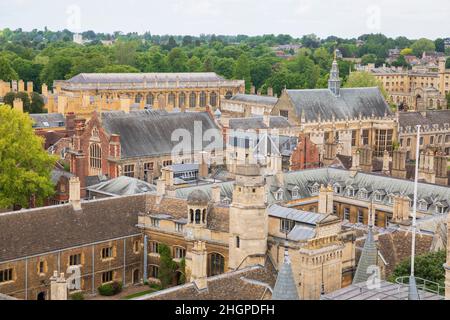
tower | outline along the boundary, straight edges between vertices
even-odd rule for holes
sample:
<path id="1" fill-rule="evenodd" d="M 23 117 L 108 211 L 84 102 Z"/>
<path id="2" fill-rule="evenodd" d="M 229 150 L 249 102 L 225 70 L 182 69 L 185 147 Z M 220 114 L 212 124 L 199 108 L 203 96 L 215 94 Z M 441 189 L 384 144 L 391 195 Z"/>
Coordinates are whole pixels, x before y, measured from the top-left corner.
<path id="1" fill-rule="evenodd" d="M 230 215 L 229 264 L 229 268 L 233 270 L 256 264 L 264 264 L 267 248 L 268 226 L 268 215 L 266 211 L 266 203 L 265 182 L 263 177 L 260 173 L 260 167 L 256 164 L 248 164 L 246 165 L 238 165 L 236 169 L 236 180 L 233 192 L 233 200 L 230 209 Z"/>
<path id="2" fill-rule="evenodd" d="M 332 65 L 332 67 L 330 73 L 330 77 L 328 83 L 328 89 L 333 92 L 334 96 L 339 96 L 340 94 L 341 81 L 339 75 L 339 69 L 336 56 L 336 50 L 334 54 L 334 59 Z"/>

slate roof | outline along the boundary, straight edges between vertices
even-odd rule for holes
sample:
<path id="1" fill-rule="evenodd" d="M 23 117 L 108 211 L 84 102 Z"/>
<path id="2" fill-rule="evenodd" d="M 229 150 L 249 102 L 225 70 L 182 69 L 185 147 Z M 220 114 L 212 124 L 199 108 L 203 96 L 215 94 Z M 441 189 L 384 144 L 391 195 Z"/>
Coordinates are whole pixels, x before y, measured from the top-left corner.
<path id="1" fill-rule="evenodd" d="M 376 266 L 378 259 L 378 250 L 374 240 L 372 227 L 369 227 L 367 237 L 362 250 L 361 256 L 358 263 L 355 275 L 353 279 L 353 284 L 360 283 L 366 283 L 366 282 L 372 274 L 368 271 L 371 266 Z"/>
<path id="2" fill-rule="evenodd" d="M 275 285 L 273 291 L 272 296 L 272 300 L 299 300 L 299 298 L 292 270 L 291 263 L 288 252 L 286 250 L 283 264 L 280 269 L 278 273 Z"/>
<path id="3" fill-rule="evenodd" d="M 63 177 L 63 176 L 69 179 L 74 176 L 74 175 L 69 172 L 56 168 L 52 170 L 51 175 L 51 179 L 54 184 L 57 184 L 61 177 Z"/>
<path id="4" fill-rule="evenodd" d="M 65 120 L 66 120 L 63 114 L 55 113 L 44 113 L 40 114 L 31 114 L 29 115 L 32 119 L 34 123 L 33 128 L 37 129 L 41 128 L 46 129 L 44 128 L 64 127 L 65 125 Z"/>
<path id="5" fill-rule="evenodd" d="M 151 156 L 166 155 L 171 154 L 174 147 L 180 143 L 180 141 L 171 141 L 172 135 L 176 130 L 185 130 L 190 133 L 191 140 L 191 147 L 193 152 L 199 152 L 203 150 L 195 150 L 194 139 L 198 139 L 194 136 L 194 127 L 196 122 L 201 123 L 203 133 L 210 129 L 220 130 L 212 118 L 205 112 L 170 113 L 158 111 L 143 110 L 129 113 L 119 112 L 106 112 L 102 113 L 102 122 L 103 126 L 109 134 L 116 134 L 120 135 L 122 158 L 133 158 Z M 203 141 L 203 137 L 201 137 L 204 149 L 212 142 L 209 141 Z M 221 141 L 213 141 L 213 146 L 220 147 Z"/>
<path id="6" fill-rule="evenodd" d="M 389 107 L 380 91 L 377 87 L 369 88 L 340 88 L 340 96 L 336 96 L 328 89 L 287 90 L 286 93 L 293 104 L 294 110 L 299 118 L 304 114 L 306 121 L 313 122 L 318 121 L 318 119 L 331 121 L 334 114 L 335 120 L 345 120 L 347 116 L 350 119 L 359 117 L 359 113 L 364 117 L 371 117 L 372 113 L 376 117 L 383 117 L 386 115 L 393 115 Z"/>
<path id="7" fill-rule="evenodd" d="M 158 82 L 176 82 L 177 80 L 181 82 L 207 82 L 222 81 L 225 79 L 214 73 L 81 73 L 66 81 L 67 83 L 82 84 L 90 84 L 121 83 L 131 83 Z"/>
<path id="8" fill-rule="evenodd" d="M 236 130 L 238 129 L 243 130 L 255 129 L 282 128 L 287 128 L 291 127 L 291 126 L 286 118 L 281 116 L 270 116 L 270 125 L 269 127 L 264 124 L 263 117 L 238 118 L 230 119 L 229 122 L 229 128 Z"/>
<path id="9" fill-rule="evenodd" d="M 135 194 L 146 193 L 150 192 L 155 193 L 156 191 L 156 186 L 135 178 L 124 176 L 120 176 L 120 177 L 106 181 L 100 183 L 86 188 L 91 192 L 100 193 L 112 196 L 135 195 Z"/>
<path id="10" fill-rule="evenodd" d="M 445 126 L 450 127 L 450 110 L 430 110 L 425 112 L 425 116 L 420 112 L 399 112 L 399 123 L 400 129 L 404 130 L 408 127 L 411 127 L 412 130 L 415 131 L 415 126 L 420 125 L 424 127 L 427 126 L 432 130 L 433 125 L 438 125 L 438 129 L 444 129 Z"/>
<path id="11" fill-rule="evenodd" d="M 52 251 L 99 242 L 130 235 L 139 234 L 139 230 L 135 227 L 138 221 L 138 214 L 145 211 L 145 195 L 133 196 L 98 200 L 82 203 L 82 211 L 74 211 L 73 206 L 70 204 L 4 213 L 0 214 L 0 262 L 17 259 Z"/>
<path id="12" fill-rule="evenodd" d="M 247 94 L 237 94 L 230 99 L 230 101 L 237 101 L 249 103 L 260 104 L 270 105 L 274 106 L 277 102 L 278 98 L 270 96 L 255 95 Z"/>
<path id="13" fill-rule="evenodd" d="M 207 290 L 203 290 L 199 291 L 193 283 L 189 283 L 184 285 L 171 288 L 133 299 L 134 300 L 259 300 L 271 298 L 271 292 L 276 280 L 276 271 L 271 263 L 267 261 L 265 266 L 256 265 L 250 267 L 216 276 L 207 279 Z"/>

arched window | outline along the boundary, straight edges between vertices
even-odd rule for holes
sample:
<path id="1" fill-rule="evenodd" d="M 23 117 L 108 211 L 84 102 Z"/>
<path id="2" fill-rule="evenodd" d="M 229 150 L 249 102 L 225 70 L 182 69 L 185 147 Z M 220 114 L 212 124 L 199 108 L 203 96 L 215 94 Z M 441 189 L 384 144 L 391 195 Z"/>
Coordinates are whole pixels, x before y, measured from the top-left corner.
<path id="1" fill-rule="evenodd" d="M 231 99 L 233 95 L 231 91 L 227 91 L 225 97 L 227 100 Z"/>
<path id="2" fill-rule="evenodd" d="M 152 106 L 153 106 L 154 102 L 154 98 L 153 94 L 148 94 L 146 98 L 146 104 Z"/>
<path id="3" fill-rule="evenodd" d="M 140 103 L 142 100 L 142 95 L 141 94 L 137 94 L 135 98 L 135 103 Z"/>
<path id="4" fill-rule="evenodd" d="M 175 101 L 176 97 L 174 93 L 170 93 L 168 96 L 168 104 L 171 106 L 175 106 Z"/>
<path id="5" fill-rule="evenodd" d="M 200 95 L 200 107 L 202 108 L 206 107 L 206 103 L 207 97 L 205 92 L 201 92 Z"/>
<path id="6" fill-rule="evenodd" d="M 213 91 L 210 95 L 210 105 L 214 107 L 218 106 L 217 105 L 217 94 L 214 92 Z"/>
<path id="7" fill-rule="evenodd" d="M 190 222 L 193 223 L 194 221 L 194 210 L 192 209 L 190 209 Z"/>
<path id="8" fill-rule="evenodd" d="M 195 108 L 196 106 L 196 95 L 195 93 L 191 93 L 189 97 L 189 107 L 191 108 Z"/>
<path id="9" fill-rule="evenodd" d="M 186 95 L 184 93 L 180 93 L 179 96 L 179 106 L 180 108 L 185 107 Z"/>
<path id="10" fill-rule="evenodd" d="M 207 222 L 206 221 L 206 209 L 203 209 L 202 220 L 203 223 Z"/>
<path id="11" fill-rule="evenodd" d="M 217 253 L 213 253 L 209 255 L 208 268 L 208 277 L 219 275 L 224 273 L 224 262 L 225 260 L 223 256 Z"/>
<path id="12" fill-rule="evenodd" d="M 101 169 L 102 165 L 101 164 L 101 148 L 99 144 L 92 144 L 90 147 L 90 167 L 94 169 Z"/>
<path id="13" fill-rule="evenodd" d="M 201 210 L 199 209 L 198 208 L 195 212 L 195 222 L 196 224 L 200 224 L 201 222 Z"/>

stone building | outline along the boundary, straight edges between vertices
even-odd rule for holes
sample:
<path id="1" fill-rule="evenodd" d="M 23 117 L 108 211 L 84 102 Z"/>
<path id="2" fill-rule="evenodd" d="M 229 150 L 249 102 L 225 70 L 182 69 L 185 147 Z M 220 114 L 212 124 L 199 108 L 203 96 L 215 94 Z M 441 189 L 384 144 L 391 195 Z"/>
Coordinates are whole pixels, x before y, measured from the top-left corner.
<path id="1" fill-rule="evenodd" d="M 262 116 L 266 114 L 270 114 L 275 104 L 276 104 L 279 98 L 271 96 L 266 96 L 251 94 L 237 94 L 228 100 L 224 100 L 221 105 L 220 109 L 222 113 L 223 117 L 236 118 L 244 118 L 258 116 Z"/>
<path id="2" fill-rule="evenodd" d="M 399 136 L 399 145 L 406 150 L 406 157 L 411 160 L 415 160 L 416 155 L 417 135 L 416 126 L 421 124 L 421 132 L 420 151 L 425 151 L 426 149 L 431 147 L 437 151 L 441 151 L 450 156 L 450 110 L 429 110 L 422 112 L 400 112 L 398 117 L 399 119 L 399 128 L 398 132 Z"/>
<path id="3" fill-rule="evenodd" d="M 49 93 L 47 87 L 43 88 L 42 93 L 46 98 L 48 109 L 50 113 L 56 112 L 66 114 L 70 112 L 87 117 L 95 110 L 99 111 L 114 111 L 128 109 L 132 106 L 138 109 L 151 108 L 157 110 L 205 111 L 207 106 L 214 108 L 219 107 L 223 101 L 245 91 L 245 82 L 241 80 L 227 80 L 214 73 L 138 73 L 136 74 L 80 74 L 68 80 L 55 81 L 53 85 L 53 93 Z"/>
<path id="4" fill-rule="evenodd" d="M 450 70 L 445 68 L 446 58 L 440 58 L 439 63 L 438 70 L 434 71 L 428 70 L 422 71 L 387 68 L 371 68 L 370 71 L 383 85 L 389 96 L 389 102 L 393 103 L 408 110 L 417 111 L 422 111 L 430 109 L 446 109 L 447 103 L 446 96 L 450 91 Z"/>
<path id="5" fill-rule="evenodd" d="M 220 134 L 220 130 L 209 113 L 204 112 L 190 113 L 168 113 L 164 111 L 156 111 L 144 110 L 129 113 L 119 112 L 104 112 L 100 115 L 95 113 L 87 123 L 82 119 L 77 119 L 75 133 L 72 139 L 70 154 L 70 162 L 71 172 L 80 178 L 82 188 L 87 186 L 87 177 L 104 175 L 110 178 L 115 178 L 122 175 L 137 178 L 148 182 L 152 182 L 161 175 L 161 169 L 174 163 L 200 163 L 201 151 L 209 151 L 204 160 L 210 163 L 222 161 L 221 137 L 213 141 L 203 137 L 208 131 Z M 183 154 L 173 153 L 180 141 L 185 143 L 183 150 Z M 178 132 L 184 136 L 171 137 Z"/>
<path id="6" fill-rule="evenodd" d="M 1 79 L 0 80 L 0 101 L 2 101 L 4 96 L 8 93 L 11 92 L 16 92 L 14 93 L 22 92 L 26 92 L 31 95 L 32 92 L 33 94 L 33 82 L 29 81 L 25 83 L 23 80 L 14 80 L 10 82 L 6 82 Z"/>

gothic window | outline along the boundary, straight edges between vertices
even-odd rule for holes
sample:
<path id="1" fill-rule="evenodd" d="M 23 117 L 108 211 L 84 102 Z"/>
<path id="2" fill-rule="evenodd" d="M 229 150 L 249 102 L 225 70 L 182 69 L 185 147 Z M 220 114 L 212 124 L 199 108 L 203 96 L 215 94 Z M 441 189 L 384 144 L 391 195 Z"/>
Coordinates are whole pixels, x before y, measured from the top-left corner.
<path id="1" fill-rule="evenodd" d="M 208 277 L 219 275 L 224 273 L 224 270 L 225 260 L 223 256 L 217 253 L 213 253 L 209 255 L 208 272 Z"/>
<path id="2" fill-rule="evenodd" d="M 353 129 L 352 134 L 351 146 L 356 146 L 357 131 L 355 129 L 354 131 Z"/>
<path id="3" fill-rule="evenodd" d="M 206 108 L 207 100 L 207 96 L 205 92 L 201 92 L 200 95 L 200 107 L 204 108 L 205 106 Z"/>
<path id="4" fill-rule="evenodd" d="M 217 105 L 217 93 L 213 92 L 210 95 L 210 105 L 214 107 L 218 106 Z"/>
<path id="5" fill-rule="evenodd" d="M 170 93 L 168 96 L 168 104 L 171 106 L 175 106 L 175 103 L 176 97 L 174 93 Z"/>
<path id="6" fill-rule="evenodd" d="M 196 224 L 200 224 L 201 222 L 201 210 L 199 209 L 198 208 L 195 212 L 195 222 Z"/>
<path id="7" fill-rule="evenodd" d="M 411 145 L 411 138 L 408 138 L 407 141 L 407 147 L 410 147 Z"/>
<path id="8" fill-rule="evenodd" d="M 174 258 L 177 259 L 183 259 L 186 255 L 186 250 L 184 248 L 180 247 L 174 247 Z"/>
<path id="9" fill-rule="evenodd" d="M 90 167 L 94 169 L 100 169 L 102 168 L 101 161 L 101 148 L 99 144 L 92 144 L 90 147 Z"/>
<path id="10" fill-rule="evenodd" d="M 365 145 L 369 145 L 369 131 L 370 130 L 367 129 L 363 130 L 362 135 L 362 144 Z"/>
<path id="11" fill-rule="evenodd" d="M 179 96 L 179 106 L 180 108 L 185 107 L 186 95 L 184 93 L 180 93 Z"/>
<path id="12" fill-rule="evenodd" d="M 230 99 L 231 99 L 233 95 L 231 91 L 227 91 L 225 97 L 225 99 L 229 100 Z"/>
<path id="13" fill-rule="evenodd" d="M 151 278 L 157 279 L 159 274 L 159 267 L 154 265 L 150 265 L 149 268 L 149 274 Z"/>
<path id="14" fill-rule="evenodd" d="M 392 140 L 393 134 L 393 130 L 378 130 L 376 131 L 375 152 L 375 156 L 378 157 L 382 157 L 384 153 L 385 149 L 386 150 L 391 153 L 393 149 L 392 146 L 393 142 Z"/>
<path id="15" fill-rule="evenodd" d="M 153 94 L 148 94 L 146 98 L 146 104 L 152 106 L 153 106 L 154 102 L 154 98 Z"/>
<path id="16" fill-rule="evenodd" d="M 140 103 L 141 102 L 143 97 L 142 96 L 141 94 L 137 94 L 135 98 L 135 103 Z"/>
<path id="17" fill-rule="evenodd" d="M 189 107 L 191 108 L 195 108 L 196 106 L 196 94 L 193 92 L 192 92 L 189 97 Z"/>

